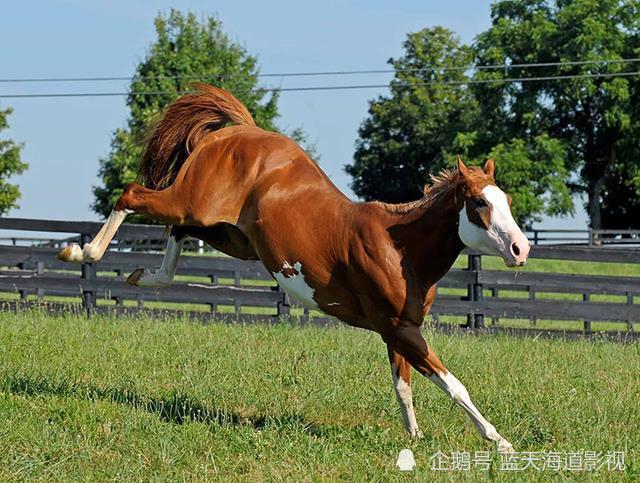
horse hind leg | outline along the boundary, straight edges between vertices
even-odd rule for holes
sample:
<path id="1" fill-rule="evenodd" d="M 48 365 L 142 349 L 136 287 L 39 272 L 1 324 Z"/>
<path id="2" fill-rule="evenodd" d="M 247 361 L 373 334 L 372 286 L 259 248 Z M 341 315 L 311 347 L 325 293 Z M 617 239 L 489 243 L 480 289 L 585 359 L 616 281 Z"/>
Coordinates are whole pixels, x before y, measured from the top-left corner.
<path id="1" fill-rule="evenodd" d="M 57 259 L 67 262 L 74 262 L 81 263 L 86 261 L 91 262 L 95 262 L 100 260 L 118 229 L 128 214 L 133 212 L 125 209 L 126 210 L 113 210 L 108 218 L 100 230 L 92 240 L 91 242 L 85 244 L 82 248 L 77 244 L 73 243 L 68 245 L 57 254 Z"/>
<path id="2" fill-rule="evenodd" d="M 130 285 L 141 287 L 166 287 L 170 286 L 174 278 L 176 271 L 180 254 L 186 236 L 182 234 L 174 228 L 172 231 L 168 241 L 164 257 L 160 269 L 151 271 L 147 268 L 140 268 L 131 273 L 127 280 Z"/>
<path id="3" fill-rule="evenodd" d="M 181 223 L 185 217 L 183 205 L 176 202 L 171 189 L 159 191 L 151 190 L 132 182 L 125 189 L 107 220 L 92 241 L 86 244 L 82 248 L 77 244 L 70 244 L 58 253 L 57 258 L 67 262 L 96 262 L 101 259 L 120 226 L 127 216 L 132 213 L 143 214 L 168 224 Z"/>

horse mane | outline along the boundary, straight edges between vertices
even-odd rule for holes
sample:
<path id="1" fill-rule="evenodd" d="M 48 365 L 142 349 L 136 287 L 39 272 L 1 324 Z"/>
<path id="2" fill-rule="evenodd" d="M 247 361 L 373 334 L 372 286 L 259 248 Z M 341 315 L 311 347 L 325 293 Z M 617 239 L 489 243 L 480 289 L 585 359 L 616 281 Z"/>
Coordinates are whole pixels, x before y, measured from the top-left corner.
<path id="1" fill-rule="evenodd" d="M 432 203 L 452 188 L 456 186 L 456 182 L 458 178 L 458 171 L 451 169 L 445 169 L 436 175 L 430 175 L 430 183 L 424 186 L 422 198 L 414 201 L 402 203 L 386 203 L 378 201 L 372 203 L 382 207 L 392 214 L 405 214 L 417 208 L 424 207 Z"/>
<path id="2" fill-rule="evenodd" d="M 196 92 L 185 95 L 172 102 L 164 111 L 157 122 L 153 125 L 146 136 L 145 147 L 139 166 L 138 179 L 148 188 L 156 190 L 165 188 L 172 184 L 179 170 L 197 144 L 210 132 L 218 130 L 230 123 L 255 126 L 254 120 L 244 104 L 226 90 L 201 83 L 193 83 Z"/>

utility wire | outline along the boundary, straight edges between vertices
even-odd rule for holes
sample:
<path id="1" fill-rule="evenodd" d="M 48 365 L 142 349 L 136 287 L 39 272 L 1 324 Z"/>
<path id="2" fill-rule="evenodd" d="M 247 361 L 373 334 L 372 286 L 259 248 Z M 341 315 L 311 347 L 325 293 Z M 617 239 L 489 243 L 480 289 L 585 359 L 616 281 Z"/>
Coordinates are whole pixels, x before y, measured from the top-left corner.
<path id="1" fill-rule="evenodd" d="M 369 75 L 405 72 L 410 73 L 440 71 L 438 72 L 477 70 L 507 70 L 533 68 L 609 64 L 628 64 L 640 62 L 640 58 L 629 58 L 625 59 L 593 60 L 529 63 L 501 64 L 442 67 L 432 66 L 421 68 L 393 69 L 353 70 L 294 72 L 255 74 L 257 78 L 299 77 L 340 76 L 353 75 Z M 227 79 L 242 76 L 241 74 L 226 74 L 190 75 L 158 76 L 117 76 L 95 77 L 66 77 L 0 78 L 0 83 L 41 83 L 64 82 L 91 82 L 145 80 L 177 80 L 182 79 L 186 80 L 209 79 Z"/>
<path id="2" fill-rule="evenodd" d="M 419 82 L 404 84 L 371 84 L 349 85 L 270 88 L 258 88 L 257 91 L 266 92 L 293 92 L 316 91 L 349 90 L 380 88 L 390 87 L 403 89 L 430 86 L 496 84 L 542 81 L 554 81 L 576 79 L 597 78 L 632 77 L 640 75 L 640 71 L 630 71 L 631 72 L 583 74 L 576 74 L 549 76 L 526 77 L 522 78 L 480 79 L 461 81 L 443 81 Z M 53 98 L 76 97 L 107 97 L 135 95 L 145 96 L 176 95 L 174 91 L 145 91 L 141 92 L 92 92 L 68 93 L 0 94 L 0 98 Z M 185 91 L 177 94 L 186 94 L 193 91 Z"/>

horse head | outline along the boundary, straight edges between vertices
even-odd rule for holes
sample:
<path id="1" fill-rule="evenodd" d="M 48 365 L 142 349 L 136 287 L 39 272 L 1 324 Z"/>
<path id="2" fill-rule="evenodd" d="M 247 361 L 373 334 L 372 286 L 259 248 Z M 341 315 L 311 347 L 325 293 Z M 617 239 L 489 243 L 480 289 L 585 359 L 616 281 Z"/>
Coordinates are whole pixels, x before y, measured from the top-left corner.
<path id="1" fill-rule="evenodd" d="M 458 176 L 460 189 L 464 194 L 464 200 L 459 215 L 458 234 L 463 243 L 469 248 L 478 250 L 486 254 L 501 256 L 508 267 L 523 266 L 526 262 L 530 249 L 530 243 L 513 218 L 511 211 L 511 198 L 500 189 L 496 184 L 494 176 L 494 160 L 487 161 L 483 168 L 468 167 L 458 158 Z"/>

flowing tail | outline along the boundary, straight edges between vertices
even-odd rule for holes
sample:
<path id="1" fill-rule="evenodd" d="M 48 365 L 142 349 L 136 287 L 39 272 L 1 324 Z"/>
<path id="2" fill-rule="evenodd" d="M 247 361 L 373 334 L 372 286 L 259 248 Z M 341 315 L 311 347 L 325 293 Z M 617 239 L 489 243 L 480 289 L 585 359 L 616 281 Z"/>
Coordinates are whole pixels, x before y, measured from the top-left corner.
<path id="1" fill-rule="evenodd" d="M 252 116 L 244 104 L 226 90 L 201 83 L 195 83 L 196 92 L 182 96 L 168 106 L 148 137 L 145 150 L 141 159 L 138 175 L 141 181 L 146 187 L 156 190 L 163 189 L 172 184 L 180 168 L 191 152 L 207 133 L 221 129 L 228 123 L 256 126 Z"/>

